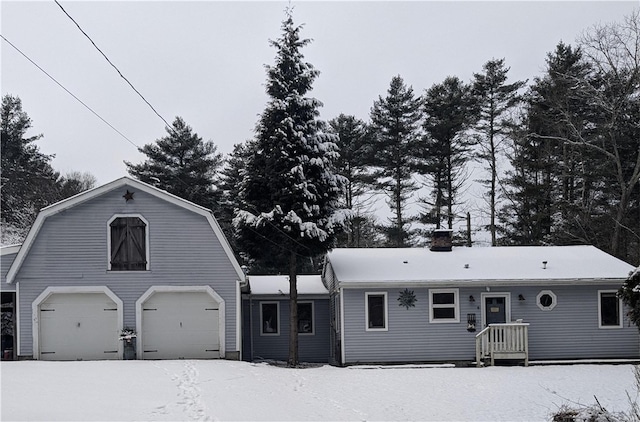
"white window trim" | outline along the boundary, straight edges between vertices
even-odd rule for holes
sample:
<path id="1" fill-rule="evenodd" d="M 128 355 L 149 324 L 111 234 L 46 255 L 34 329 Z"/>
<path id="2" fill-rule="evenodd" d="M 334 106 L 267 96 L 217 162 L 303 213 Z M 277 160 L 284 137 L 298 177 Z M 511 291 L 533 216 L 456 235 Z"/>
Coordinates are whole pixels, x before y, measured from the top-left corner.
<path id="1" fill-rule="evenodd" d="M 384 331 L 388 331 L 388 327 L 389 323 L 388 318 L 388 301 L 387 292 L 365 292 L 365 331 L 377 331 L 379 332 Z M 369 311 L 368 300 L 369 296 L 384 296 L 384 327 L 380 328 L 369 328 Z"/>
<path id="2" fill-rule="evenodd" d="M 623 314 L 623 304 L 621 298 L 617 297 L 618 301 L 618 310 L 619 316 L 618 314 L 619 324 L 617 325 L 602 325 L 601 300 L 602 299 L 601 294 L 604 293 L 616 293 L 617 295 L 617 290 L 598 290 L 597 302 L 598 304 L 598 312 L 597 316 L 598 320 L 598 329 L 619 329 L 624 327 Z"/>
<path id="3" fill-rule="evenodd" d="M 280 336 L 281 328 L 280 301 L 259 301 L 260 311 L 260 336 Z M 263 304 L 275 304 L 277 311 L 277 332 L 271 333 L 264 332 L 263 317 Z"/>
<path id="4" fill-rule="evenodd" d="M 303 333 L 299 332 L 298 334 L 300 335 L 307 336 L 311 336 L 315 335 L 315 305 L 313 300 L 307 300 L 303 301 L 297 301 L 298 305 L 303 304 L 311 304 L 311 332 L 307 333 Z M 298 313 L 298 317 L 299 319 L 299 315 Z"/>
<path id="5" fill-rule="evenodd" d="M 114 214 L 107 222 L 106 229 L 107 227 L 107 271 L 112 271 L 111 265 L 111 229 L 110 225 L 115 219 L 120 218 L 127 218 L 136 217 L 140 219 L 144 222 L 146 226 L 145 231 L 145 252 L 146 266 L 145 271 L 150 271 L 150 247 L 149 238 L 150 226 L 148 221 L 140 214 Z M 113 271 L 115 273 L 139 273 L 142 271 Z"/>
<path id="6" fill-rule="evenodd" d="M 460 323 L 460 314 L 459 291 L 458 287 L 453 289 L 429 289 L 429 322 L 437 324 L 444 323 Z M 454 293 L 454 304 L 445 304 L 447 305 L 433 303 L 433 295 L 441 293 Z M 453 318 L 441 319 L 443 318 L 434 318 L 434 308 L 451 308 L 452 306 L 454 309 L 454 313 L 455 317 Z"/>
<path id="7" fill-rule="evenodd" d="M 554 309 L 556 307 L 557 303 L 557 297 L 555 293 L 553 291 L 549 290 L 541 290 L 536 297 L 536 303 L 539 309 L 543 310 L 544 311 L 550 311 Z M 549 307 L 544 307 L 540 302 L 540 298 L 545 294 L 550 296 L 552 299 L 552 303 Z"/>

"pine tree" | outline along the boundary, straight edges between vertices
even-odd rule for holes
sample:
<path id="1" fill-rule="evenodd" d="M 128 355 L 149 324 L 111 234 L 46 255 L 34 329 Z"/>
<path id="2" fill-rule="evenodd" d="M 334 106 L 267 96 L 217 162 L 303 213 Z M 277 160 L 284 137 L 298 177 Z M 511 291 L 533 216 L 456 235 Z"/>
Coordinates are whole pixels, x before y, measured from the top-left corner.
<path id="1" fill-rule="evenodd" d="M 388 198 L 387 203 L 394 215 L 390 220 L 390 226 L 383 227 L 387 238 L 387 242 L 390 246 L 399 247 L 409 246 L 412 242 L 411 238 L 412 234 L 408 227 L 412 219 L 406 216 L 407 203 L 411 193 L 418 189 L 412 177 L 417 168 L 417 157 L 419 145 L 420 99 L 415 97 L 411 86 L 407 87 L 400 76 L 395 76 L 392 80 L 386 98 L 381 96 L 375 101 L 371 111 L 372 146 L 375 153 L 373 159 L 374 170 L 372 174 L 375 188 L 383 192 Z"/>
<path id="2" fill-rule="evenodd" d="M 441 224 L 445 221 L 448 229 L 453 229 L 454 206 L 459 203 L 459 191 L 466 180 L 466 164 L 469 159 L 471 141 L 464 132 L 474 120 L 474 108 L 469 86 L 465 84 L 456 77 L 447 77 L 442 83 L 434 85 L 428 89 L 423 97 L 424 122 L 423 127 L 425 134 L 421 148 L 420 158 L 423 164 L 423 174 L 427 174 L 433 183 L 431 209 L 427 219 L 423 218 L 424 222 L 435 223 L 437 229 L 441 228 Z"/>
<path id="3" fill-rule="evenodd" d="M 298 365 L 297 282 L 299 258 L 309 259 L 324 254 L 332 245 L 337 234 L 343 230 L 348 213 L 338 207 L 345 180 L 334 173 L 334 162 L 338 157 L 336 136 L 325 131 L 325 124 L 319 120 L 320 101 L 304 96 L 311 90 L 313 82 L 319 73 L 311 64 L 305 62 L 301 50 L 311 40 L 300 38 L 301 27 L 294 25 L 291 11 L 287 10 L 280 39 L 269 41 L 276 50 L 275 64 L 267 67 L 266 89 L 269 99 L 257 125 L 255 144 L 248 161 L 240 193 L 242 203 L 234 221 L 242 248 L 251 258 L 263 261 L 267 259 L 288 269 L 290 288 L 290 329 L 288 366 Z"/>
<path id="4" fill-rule="evenodd" d="M 58 185 L 59 173 L 52 168 L 51 163 L 53 156 L 41 153 L 35 142 L 43 137 L 42 135 L 26 136 L 27 131 L 32 127 L 30 118 L 23 110 L 20 98 L 12 95 L 6 95 L 2 97 L 1 116 L 1 198 L 0 207 L 2 211 L 2 243 L 20 243 L 25 236 L 36 217 L 40 209 L 61 199 Z"/>
<path id="5" fill-rule="evenodd" d="M 478 158 L 486 163 L 486 167 L 489 172 L 489 178 L 481 181 L 488 189 L 490 216 L 490 223 L 488 227 L 491 234 L 491 246 L 497 246 L 497 226 L 496 222 L 497 212 L 498 184 L 498 163 L 502 153 L 502 143 L 507 132 L 509 112 L 521 101 L 517 91 L 524 86 L 526 82 L 518 81 L 510 84 L 506 84 L 509 68 L 504 65 L 504 59 L 493 59 L 483 65 L 483 73 L 474 73 L 473 91 L 476 101 L 479 119 L 476 128 L 478 133 L 477 142 L 479 149 Z"/>
<path id="6" fill-rule="evenodd" d="M 140 148 L 140 152 L 146 155 L 147 159 L 138 165 L 125 161 L 129 174 L 144 182 L 148 183 L 175 195 L 217 212 L 220 199 L 220 193 L 217 187 L 218 179 L 218 173 L 223 163 L 222 154 L 217 152 L 217 148 L 212 141 L 204 142 L 181 117 L 176 117 L 171 128 L 166 128 L 168 135 Z"/>
<path id="7" fill-rule="evenodd" d="M 336 173 L 342 176 L 347 180 L 342 201 L 345 208 L 352 211 L 352 217 L 349 219 L 345 233 L 338 238 L 338 245 L 346 247 L 361 247 L 374 244 L 375 240 L 372 236 L 375 230 L 374 218 L 368 210 L 370 206 L 372 180 L 368 170 L 368 165 L 371 161 L 372 151 L 369 132 L 366 123 L 354 116 L 341 114 L 337 117 L 329 121 L 329 126 L 332 132 L 338 136 L 337 144 L 340 155 L 336 162 Z"/>

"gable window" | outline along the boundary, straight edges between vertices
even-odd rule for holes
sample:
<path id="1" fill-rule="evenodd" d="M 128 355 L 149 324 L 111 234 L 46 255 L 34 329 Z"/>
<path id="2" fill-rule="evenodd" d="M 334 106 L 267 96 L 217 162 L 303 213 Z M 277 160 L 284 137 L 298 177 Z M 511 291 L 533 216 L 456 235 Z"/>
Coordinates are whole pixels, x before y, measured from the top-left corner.
<path id="1" fill-rule="evenodd" d="M 109 223 L 108 231 L 109 235 L 109 270 L 114 271 L 143 271 L 148 270 L 148 224 L 139 216 L 115 216 Z"/>
<path id="2" fill-rule="evenodd" d="M 365 295 L 366 308 L 365 306 L 366 330 L 369 331 L 387 331 L 387 293 L 371 293 L 367 292 Z"/>
<path id="3" fill-rule="evenodd" d="M 298 302 L 297 306 L 298 314 L 298 334 L 314 334 L 314 322 L 313 318 L 314 310 L 313 302 Z"/>
<path id="4" fill-rule="evenodd" d="M 262 335 L 279 335 L 279 302 L 261 302 L 260 305 L 261 334 Z"/>
<path id="5" fill-rule="evenodd" d="M 617 295 L 617 291 L 612 290 L 610 291 L 598 291 L 598 302 L 599 324 L 599 328 L 623 328 L 622 307 L 621 299 Z"/>
<path id="6" fill-rule="evenodd" d="M 459 322 L 459 310 L 458 289 L 429 289 L 429 301 L 430 315 L 429 322 L 434 323 L 455 323 Z"/>

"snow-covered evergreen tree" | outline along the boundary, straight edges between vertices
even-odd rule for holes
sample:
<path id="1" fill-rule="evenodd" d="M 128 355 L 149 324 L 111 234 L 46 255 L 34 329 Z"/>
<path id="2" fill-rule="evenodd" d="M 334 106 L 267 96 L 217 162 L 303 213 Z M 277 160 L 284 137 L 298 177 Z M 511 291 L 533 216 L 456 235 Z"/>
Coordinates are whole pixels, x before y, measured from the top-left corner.
<path id="1" fill-rule="evenodd" d="M 411 245 L 411 233 L 409 227 L 411 219 L 406 214 L 406 209 L 411 193 L 418 189 L 412 177 L 417 167 L 417 157 L 419 145 L 420 99 L 415 97 L 412 87 L 406 85 L 400 76 L 394 76 L 392 80 L 386 97 L 381 97 L 375 102 L 371 110 L 372 145 L 375 152 L 373 163 L 374 168 L 373 175 L 376 181 L 373 185 L 387 196 L 387 202 L 393 214 L 390 219 L 390 225 L 382 228 L 386 234 L 388 246 L 402 247 Z"/>
<path id="2" fill-rule="evenodd" d="M 212 141 L 203 141 L 181 117 L 176 117 L 171 128 L 166 128 L 168 135 L 140 148 L 140 152 L 146 155 L 147 159 L 138 165 L 125 161 L 129 174 L 143 181 L 216 212 L 220 196 L 217 186 L 218 180 L 218 173 L 223 163 L 222 154 L 217 152 L 217 148 Z"/>
<path id="3" fill-rule="evenodd" d="M 335 236 L 344 229 L 347 212 L 339 207 L 339 199 L 345 183 L 344 179 L 334 173 L 334 161 L 338 158 L 336 136 L 325 131 L 325 125 L 319 118 L 320 101 L 306 96 L 319 72 L 310 64 L 305 62 L 301 49 L 311 41 L 300 37 L 301 26 L 294 25 L 291 10 L 287 10 L 281 37 L 269 42 L 276 50 L 275 65 L 266 66 L 267 76 L 266 89 L 269 99 L 256 127 L 256 139 L 247 163 L 247 169 L 240 191 L 242 203 L 234 220 L 242 249 L 253 259 L 273 262 L 289 274 L 290 288 L 290 339 L 288 365 L 298 365 L 297 288 L 298 262 L 322 255 L 332 246 Z"/>

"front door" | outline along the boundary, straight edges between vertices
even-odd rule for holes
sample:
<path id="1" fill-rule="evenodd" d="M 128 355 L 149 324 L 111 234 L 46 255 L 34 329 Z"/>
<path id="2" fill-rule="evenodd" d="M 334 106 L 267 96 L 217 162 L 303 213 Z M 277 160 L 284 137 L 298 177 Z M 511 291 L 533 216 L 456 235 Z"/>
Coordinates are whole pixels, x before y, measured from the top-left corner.
<path id="1" fill-rule="evenodd" d="M 506 297 L 485 297 L 485 326 L 495 323 L 506 323 Z"/>

